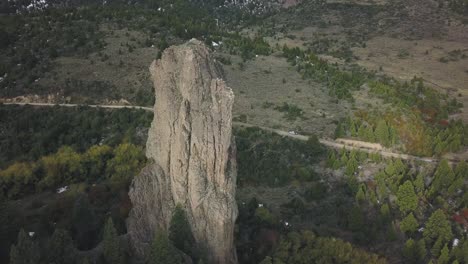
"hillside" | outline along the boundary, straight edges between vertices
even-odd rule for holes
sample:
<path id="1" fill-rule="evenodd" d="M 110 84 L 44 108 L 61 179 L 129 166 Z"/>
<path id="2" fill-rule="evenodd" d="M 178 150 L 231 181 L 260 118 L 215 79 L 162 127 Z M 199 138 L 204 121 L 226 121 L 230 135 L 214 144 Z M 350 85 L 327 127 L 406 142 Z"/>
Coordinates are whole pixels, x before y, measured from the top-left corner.
<path id="1" fill-rule="evenodd" d="M 195 38 L 205 43 L 216 62 L 219 75 L 233 91 L 232 121 L 237 150 L 237 204 L 239 215 L 234 228 L 234 242 L 239 263 L 349 263 L 351 259 L 363 263 L 468 263 L 468 194 L 468 2 L 464 0 L 353 0 L 253 1 L 183 0 L 41 1 L 19 0 L 0 3 L 0 186 L 0 236 L 0 263 L 14 258 L 37 259 L 39 263 L 50 263 L 53 251 L 64 257 L 57 263 L 138 263 L 126 241 L 129 235 L 126 224 L 132 205 L 128 192 L 132 181 L 142 168 L 153 164 L 144 157 L 152 112 L 134 109 L 16 106 L 1 103 L 61 103 L 91 105 L 128 105 L 150 107 L 159 102 L 147 67 L 169 47 Z M 202 250 L 173 241 L 190 241 L 192 212 L 183 209 L 166 218 L 168 234 L 155 237 L 152 247 L 157 252 L 166 246 L 169 255 L 183 252 L 184 261 L 207 263 Z M 353 142 L 372 147 L 363 150 L 330 148 L 319 142 L 327 142 L 328 146 Z M 378 153 L 394 153 L 418 158 L 404 159 L 392 158 Z M 68 186 L 65 192 L 58 194 L 58 188 Z"/>

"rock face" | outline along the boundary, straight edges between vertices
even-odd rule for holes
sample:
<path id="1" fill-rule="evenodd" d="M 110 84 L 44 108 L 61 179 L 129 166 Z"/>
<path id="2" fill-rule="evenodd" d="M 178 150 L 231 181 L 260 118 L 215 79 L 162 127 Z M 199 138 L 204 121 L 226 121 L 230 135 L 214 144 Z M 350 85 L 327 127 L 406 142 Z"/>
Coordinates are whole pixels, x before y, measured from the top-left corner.
<path id="1" fill-rule="evenodd" d="M 234 97 L 232 90 L 220 78 L 221 74 L 207 48 L 199 41 L 194 39 L 182 45 L 170 47 L 164 51 L 161 59 L 153 62 L 150 69 L 155 88 L 156 102 L 154 108 L 154 118 L 149 131 L 146 154 L 152 163 L 143 169 L 140 175 L 135 178 L 129 193 L 133 206 L 127 224 L 132 245 L 139 255 L 145 255 L 155 233 L 159 229 L 168 230 L 171 217 L 175 206 L 179 204 L 185 209 L 197 246 L 206 253 L 210 263 L 237 263 L 233 237 L 234 224 L 238 213 L 235 199 L 236 179 L 236 166 L 235 143 L 232 136 L 232 108 Z"/>

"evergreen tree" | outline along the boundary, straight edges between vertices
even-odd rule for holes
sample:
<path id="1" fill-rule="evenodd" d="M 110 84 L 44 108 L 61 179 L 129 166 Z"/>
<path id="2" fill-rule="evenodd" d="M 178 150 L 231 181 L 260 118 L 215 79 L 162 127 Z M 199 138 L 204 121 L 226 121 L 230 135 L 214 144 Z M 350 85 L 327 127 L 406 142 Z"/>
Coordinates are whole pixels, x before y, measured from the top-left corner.
<path id="1" fill-rule="evenodd" d="M 32 240 L 26 233 L 22 228 L 18 235 L 18 239 L 16 244 L 11 246 L 10 255 L 10 264 L 35 264 L 38 262 L 40 255 L 39 249 L 37 243 Z"/>
<path id="2" fill-rule="evenodd" d="M 437 209 L 429 218 L 426 224 L 426 227 L 423 233 L 424 239 L 429 242 L 431 242 L 440 238 L 443 243 L 450 241 L 453 235 L 450 223 L 447 219 L 445 213 L 441 209 Z"/>
<path id="3" fill-rule="evenodd" d="M 193 248 L 194 244 L 194 240 L 190 226 L 186 216 L 186 214 L 181 205 L 177 205 L 175 209 L 172 217 L 170 222 L 169 233 L 169 238 L 172 242 L 175 247 L 181 250 L 187 254 L 190 254 Z"/>
<path id="4" fill-rule="evenodd" d="M 375 135 L 372 127 L 371 126 L 367 126 L 365 131 L 366 135 L 365 137 L 367 141 L 374 142 L 376 141 Z"/>
<path id="5" fill-rule="evenodd" d="M 334 150 L 330 150 L 328 156 L 327 163 L 327 167 L 332 168 L 333 168 L 333 164 L 335 163 L 336 159 L 335 151 Z"/>
<path id="6" fill-rule="evenodd" d="M 468 243 L 466 239 L 461 239 L 458 245 L 458 246 L 452 248 L 452 255 L 461 263 L 468 263 Z"/>
<path id="7" fill-rule="evenodd" d="M 393 161 L 390 160 L 386 165 L 385 169 L 384 170 L 386 174 L 386 175 L 391 176 L 393 176 L 397 174 L 397 171 Z"/>
<path id="8" fill-rule="evenodd" d="M 395 145 L 397 141 L 397 136 L 398 138 L 397 131 L 392 127 L 390 127 L 389 130 L 389 145 Z"/>
<path id="9" fill-rule="evenodd" d="M 365 224 L 363 214 L 361 210 L 358 206 L 353 206 L 350 210 L 348 216 L 348 228 L 353 231 L 358 232 L 363 230 L 365 226 Z"/>
<path id="10" fill-rule="evenodd" d="M 375 131 L 375 136 L 378 143 L 379 141 L 382 145 L 386 146 L 389 146 L 390 144 L 390 140 L 389 129 L 385 120 L 381 119 L 377 124 Z"/>
<path id="11" fill-rule="evenodd" d="M 109 264 L 115 264 L 124 263 L 124 257 L 122 253 L 122 249 L 120 245 L 120 241 L 115 228 L 111 217 L 110 216 L 104 227 L 103 244 L 103 252 L 104 260 Z"/>
<path id="12" fill-rule="evenodd" d="M 413 214 L 414 213 L 411 213 L 408 215 L 401 221 L 400 226 L 400 230 L 406 233 L 412 233 L 416 231 L 418 227 L 418 223 L 416 219 Z"/>
<path id="13" fill-rule="evenodd" d="M 270 256 L 266 256 L 268 257 L 265 257 L 265 259 L 262 259 L 264 260 L 259 263 L 261 264 L 272 264 L 273 262 L 272 263 L 272 258 Z"/>
<path id="14" fill-rule="evenodd" d="M 445 245 L 442 249 L 440 255 L 438 259 L 437 264 L 448 264 L 450 259 L 449 254 L 449 250 L 447 246 L 447 244 L 445 244 Z"/>
<path id="15" fill-rule="evenodd" d="M 424 239 L 421 239 L 417 242 L 416 246 L 416 250 L 418 262 L 422 262 L 425 258 L 427 253 L 426 246 Z"/>
<path id="16" fill-rule="evenodd" d="M 379 199 L 383 200 L 387 198 L 388 197 L 388 193 L 386 184 L 385 183 L 385 173 L 381 172 L 379 172 L 376 176 L 375 178 L 377 183 L 377 189 L 376 189 Z"/>
<path id="17" fill-rule="evenodd" d="M 413 183 L 416 191 L 420 196 L 422 193 L 425 189 L 424 177 L 423 173 L 419 173 L 416 178 L 414 182 Z"/>
<path id="18" fill-rule="evenodd" d="M 405 175 L 407 170 L 407 166 L 404 164 L 402 160 L 398 158 L 399 159 L 396 159 L 394 163 L 395 173 L 396 174 L 403 176 Z"/>
<path id="19" fill-rule="evenodd" d="M 346 168 L 345 171 L 346 175 L 351 176 L 357 171 L 358 165 L 356 158 L 354 156 L 350 156 L 350 157 L 346 164 Z"/>
<path id="20" fill-rule="evenodd" d="M 86 195 L 80 195 L 76 200 L 74 205 L 72 218 L 73 228 L 73 235 L 74 239 L 77 243 L 79 250 L 92 248 L 93 241 L 95 243 L 97 224 L 97 218 L 92 208 Z"/>
<path id="21" fill-rule="evenodd" d="M 175 248 L 171 243 L 167 235 L 164 231 L 160 230 L 156 234 L 152 243 L 148 260 L 148 264 L 166 264 L 170 263 L 177 264 L 182 264 L 183 260 Z"/>
<path id="22" fill-rule="evenodd" d="M 438 257 L 440 254 L 443 244 L 443 240 L 440 236 L 433 245 L 431 249 L 431 253 L 434 257 Z"/>
<path id="23" fill-rule="evenodd" d="M 366 126 L 363 124 L 362 123 L 358 130 L 358 137 L 362 140 L 367 140 L 367 138 L 368 132 Z"/>
<path id="24" fill-rule="evenodd" d="M 418 198 L 415 192 L 414 193 L 414 188 L 411 182 L 409 180 L 399 187 L 397 194 L 397 203 L 400 209 L 403 213 L 410 212 L 414 211 L 417 208 L 418 204 Z"/>
<path id="25" fill-rule="evenodd" d="M 342 123 L 340 122 L 339 122 L 335 130 L 335 139 L 337 138 L 341 138 L 347 135 L 346 134 L 346 133 Z"/>
<path id="26" fill-rule="evenodd" d="M 416 249 L 416 244 L 414 240 L 410 238 L 405 243 L 403 250 L 403 256 L 408 263 L 417 263 L 416 256 L 415 247 Z"/>
<path id="27" fill-rule="evenodd" d="M 361 184 L 355 197 L 357 202 L 360 203 L 364 202 L 366 198 L 365 190 L 365 186 Z"/>
<path id="28" fill-rule="evenodd" d="M 382 205 L 380 209 L 380 213 L 381 221 L 384 223 L 388 223 L 391 219 L 390 213 L 390 209 L 387 203 L 386 203 Z"/>
<path id="29" fill-rule="evenodd" d="M 440 162 L 438 167 L 435 173 L 434 174 L 434 179 L 431 186 L 431 194 L 435 194 L 435 193 L 444 191 L 445 190 L 453 183 L 455 176 L 455 175 L 452 169 L 448 163 L 445 159 Z"/>
<path id="30" fill-rule="evenodd" d="M 48 253 L 47 255 L 48 263 L 63 264 L 74 263 L 76 255 L 74 245 L 73 247 L 73 242 L 70 236 L 66 230 L 60 229 L 55 229 L 53 234 L 49 241 L 48 248 Z"/>
<path id="31" fill-rule="evenodd" d="M 345 148 L 342 148 L 340 154 L 341 157 L 340 160 L 342 166 L 346 165 L 348 161 L 347 150 L 346 152 Z"/>
<path id="32" fill-rule="evenodd" d="M 358 133 L 357 130 L 356 125 L 353 119 L 350 119 L 349 124 L 350 122 L 349 127 L 349 129 L 352 137 L 356 137 Z"/>
<path id="33" fill-rule="evenodd" d="M 426 255 L 426 251 L 424 241 L 422 240 L 417 241 L 417 242 L 412 239 L 408 239 L 405 244 L 404 247 L 403 251 L 403 255 L 405 259 L 405 263 L 422 263 Z"/>
<path id="34" fill-rule="evenodd" d="M 447 194 L 451 196 L 455 194 L 456 192 L 460 190 L 460 191 L 463 190 L 465 180 L 461 178 L 456 178 L 448 188 L 447 190 Z"/>
<path id="35" fill-rule="evenodd" d="M 458 163 L 455 169 L 455 172 L 456 178 L 460 178 L 466 180 L 468 180 L 468 164 L 464 161 Z"/>

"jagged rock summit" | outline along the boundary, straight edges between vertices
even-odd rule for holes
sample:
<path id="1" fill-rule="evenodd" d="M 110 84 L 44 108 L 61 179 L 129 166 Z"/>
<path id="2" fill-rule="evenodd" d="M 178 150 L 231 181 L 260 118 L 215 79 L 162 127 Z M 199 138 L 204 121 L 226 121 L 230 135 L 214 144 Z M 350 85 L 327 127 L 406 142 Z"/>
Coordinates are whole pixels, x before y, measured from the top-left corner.
<path id="1" fill-rule="evenodd" d="M 234 227 L 238 212 L 235 199 L 236 181 L 236 167 L 235 142 L 232 136 L 232 110 L 234 94 L 221 78 L 222 75 L 207 47 L 200 41 L 193 39 L 186 43 L 178 46 L 173 46 L 165 50 L 161 59 L 153 62 L 149 68 L 154 82 L 156 100 L 154 108 L 154 118 L 149 131 L 146 154 L 151 161 L 134 180 L 129 193 L 133 206 L 127 223 L 128 231 L 133 246 L 138 255 L 145 255 L 156 231 L 160 229 L 168 230 L 171 217 L 175 206 L 179 204 L 184 208 L 196 242 L 199 249 L 205 252 L 210 263 L 237 263 L 233 237 Z"/>

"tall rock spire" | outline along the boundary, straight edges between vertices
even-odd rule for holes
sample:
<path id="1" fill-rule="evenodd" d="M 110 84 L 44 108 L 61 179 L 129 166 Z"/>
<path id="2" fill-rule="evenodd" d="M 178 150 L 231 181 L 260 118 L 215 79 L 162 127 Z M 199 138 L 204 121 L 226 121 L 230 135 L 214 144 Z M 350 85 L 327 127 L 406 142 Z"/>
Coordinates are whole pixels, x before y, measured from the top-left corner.
<path id="1" fill-rule="evenodd" d="M 202 42 L 193 39 L 185 44 L 171 47 L 165 50 L 161 59 L 153 62 L 150 69 L 155 89 L 156 100 L 154 108 L 154 118 L 149 131 L 146 153 L 151 162 L 134 180 L 129 193 L 133 206 L 127 224 L 132 245 L 139 255 L 144 255 L 156 231 L 160 229 L 167 230 L 175 206 L 180 204 L 185 211 L 198 247 L 205 252 L 210 263 L 228 264 L 237 262 L 233 238 L 233 231 L 238 212 L 235 199 L 236 181 L 236 167 L 235 144 L 232 134 L 232 109 L 234 94 L 221 78 L 221 74 L 207 48 Z"/>

